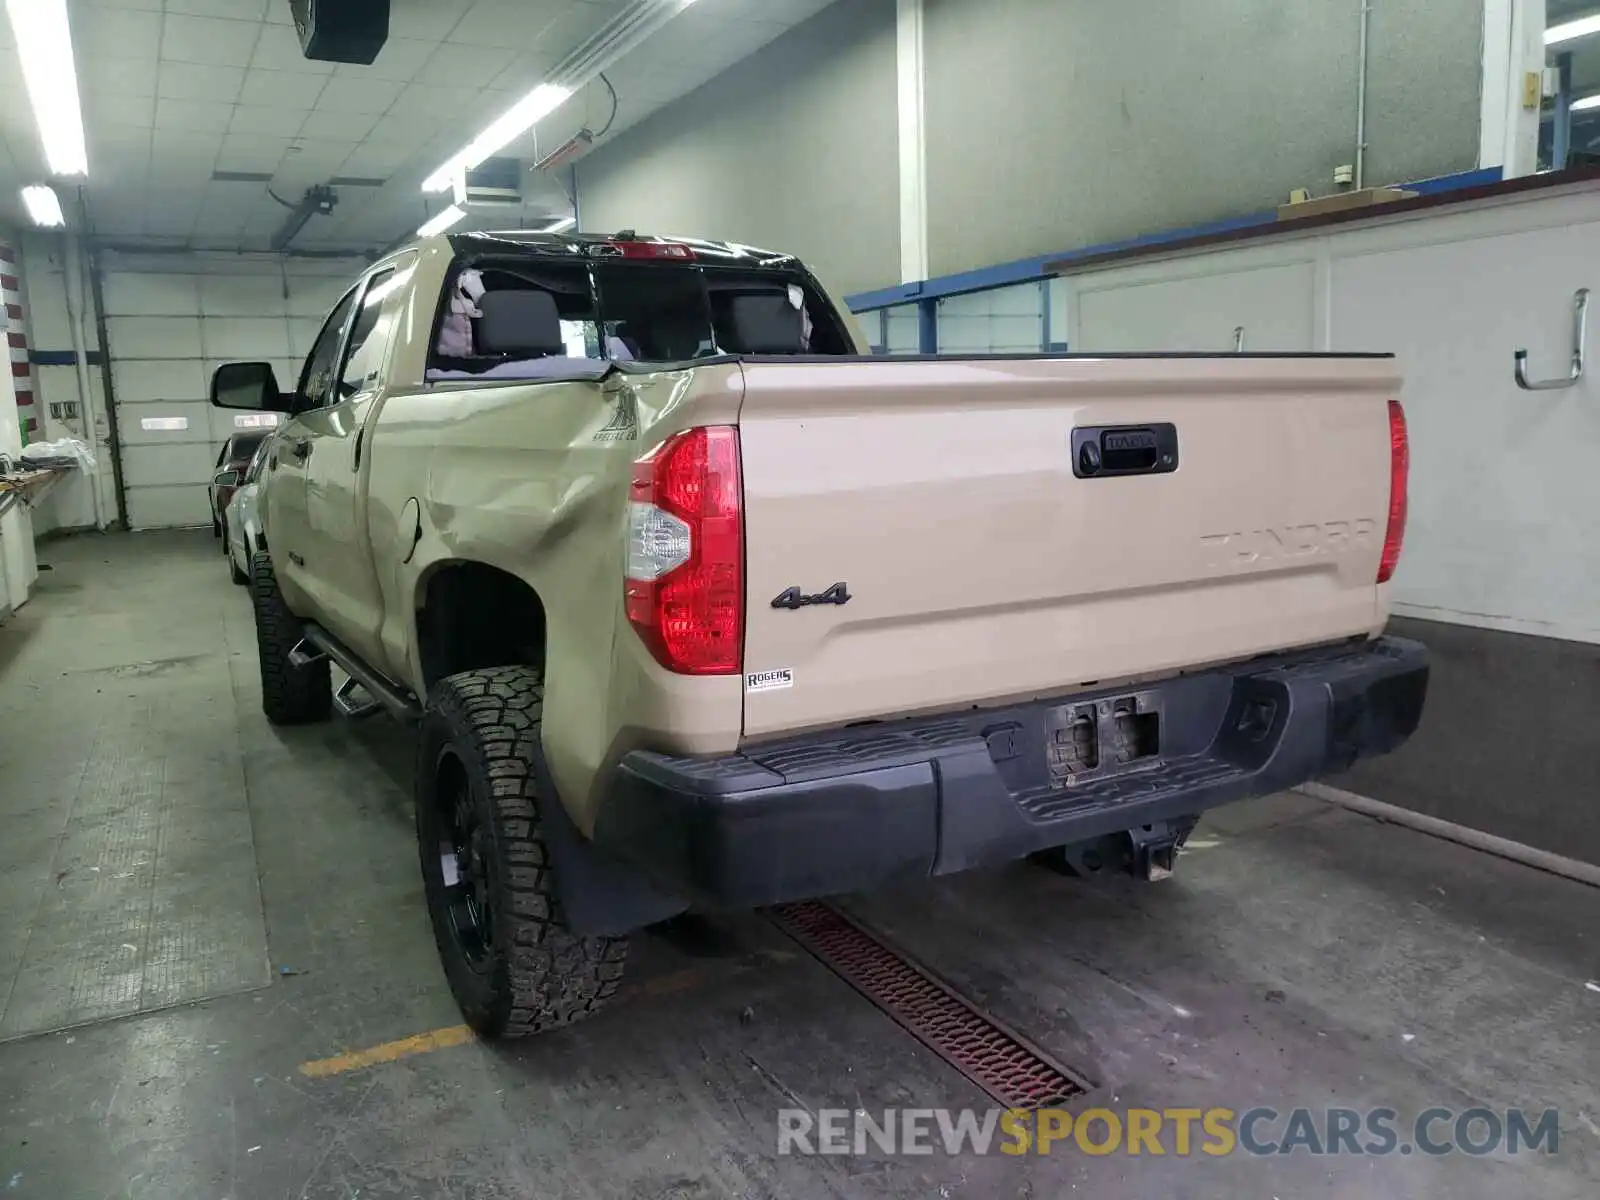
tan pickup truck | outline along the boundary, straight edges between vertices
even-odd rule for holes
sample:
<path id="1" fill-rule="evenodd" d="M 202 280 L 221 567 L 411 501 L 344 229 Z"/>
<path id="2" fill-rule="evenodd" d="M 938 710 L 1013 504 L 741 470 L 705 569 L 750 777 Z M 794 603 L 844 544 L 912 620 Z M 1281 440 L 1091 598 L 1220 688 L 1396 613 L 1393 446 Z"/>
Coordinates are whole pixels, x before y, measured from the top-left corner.
<path id="1" fill-rule="evenodd" d="M 215 404 L 287 413 L 263 478 L 265 548 L 251 563 L 265 712 L 282 725 L 383 708 L 420 721 L 415 813 L 428 904 L 448 979 L 469 1022 L 488 1035 L 526 1034 L 592 1013 L 618 986 L 629 932 L 689 908 L 772 905 L 1035 856 L 1076 872 L 1109 867 L 1160 877 L 1204 809 L 1284 788 L 1398 745 L 1417 727 L 1429 674 L 1422 646 L 1382 635 L 1405 519 L 1408 450 L 1395 361 L 1382 355 L 869 357 L 850 321 L 794 258 L 735 244 L 641 237 L 630 231 L 607 237 L 477 233 L 426 240 L 377 262 L 336 306 L 293 388 L 283 392 L 267 364 L 227 364 L 212 380 Z M 333 693 L 330 662 L 350 677 Z"/>

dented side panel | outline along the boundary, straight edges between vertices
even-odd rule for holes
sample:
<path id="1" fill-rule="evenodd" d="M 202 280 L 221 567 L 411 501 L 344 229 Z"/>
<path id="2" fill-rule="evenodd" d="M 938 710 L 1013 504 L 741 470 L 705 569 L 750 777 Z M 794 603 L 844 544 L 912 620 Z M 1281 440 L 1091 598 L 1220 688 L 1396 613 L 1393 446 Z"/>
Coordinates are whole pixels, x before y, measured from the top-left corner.
<path id="1" fill-rule="evenodd" d="M 707 754 L 732 749 L 740 733 L 741 699 L 738 679 L 681 679 L 656 666 L 627 625 L 623 607 L 626 503 L 632 461 L 673 432 L 690 424 L 734 422 L 742 389 L 736 364 L 642 375 L 615 374 L 603 382 L 443 385 L 386 396 L 373 426 L 368 533 L 383 594 L 380 668 L 424 695 L 426 688 L 417 647 L 417 616 L 431 573 L 455 563 L 483 563 L 526 581 L 544 604 L 547 628 L 545 749 L 559 792 L 580 827 L 587 830 L 600 768 L 630 748 L 657 748 Z"/>

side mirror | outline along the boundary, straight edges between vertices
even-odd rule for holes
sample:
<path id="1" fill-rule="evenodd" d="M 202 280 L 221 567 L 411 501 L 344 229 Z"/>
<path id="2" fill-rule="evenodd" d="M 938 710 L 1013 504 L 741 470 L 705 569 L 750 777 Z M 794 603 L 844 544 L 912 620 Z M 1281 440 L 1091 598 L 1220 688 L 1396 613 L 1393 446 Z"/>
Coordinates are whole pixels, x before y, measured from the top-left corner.
<path id="1" fill-rule="evenodd" d="M 237 487 L 241 481 L 241 473 L 231 469 L 218 472 L 213 479 L 214 485 L 221 487 Z"/>
<path id="2" fill-rule="evenodd" d="M 225 364 L 217 368 L 212 377 L 210 393 L 211 403 L 216 407 L 257 411 L 290 412 L 292 397 L 281 394 L 271 364 L 263 362 L 240 362 Z"/>

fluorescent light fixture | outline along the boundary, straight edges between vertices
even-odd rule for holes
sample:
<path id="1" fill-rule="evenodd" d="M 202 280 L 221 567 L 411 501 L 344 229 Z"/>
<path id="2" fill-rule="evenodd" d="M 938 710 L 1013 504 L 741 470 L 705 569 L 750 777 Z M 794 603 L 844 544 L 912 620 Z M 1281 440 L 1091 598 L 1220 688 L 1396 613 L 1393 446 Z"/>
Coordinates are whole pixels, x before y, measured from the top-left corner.
<path id="1" fill-rule="evenodd" d="M 1575 112 L 1587 111 L 1600 108 L 1600 93 L 1595 93 L 1573 101 L 1570 106 L 1570 111 Z"/>
<path id="2" fill-rule="evenodd" d="M 452 227 L 465 217 L 467 211 L 459 205 L 451 205 L 428 220 L 417 230 L 417 237 L 429 237 L 442 232 Z"/>
<path id="3" fill-rule="evenodd" d="M 21 194 L 29 215 L 36 225 L 43 227 L 61 227 L 65 225 L 64 214 L 57 194 L 52 187 L 41 185 L 32 185 L 23 188 Z"/>
<path id="4" fill-rule="evenodd" d="M 1549 46 L 1600 33 L 1600 14 L 1596 14 L 1561 24 L 1548 27 L 1545 32 L 1544 39 L 1545 45 Z"/>
<path id="5" fill-rule="evenodd" d="M 5 0 L 17 44 L 17 53 L 51 173 L 63 176 L 87 175 L 86 148 L 66 0 Z"/>
<path id="6" fill-rule="evenodd" d="M 548 234 L 562 233 L 577 226 L 577 218 L 573 216 L 567 216 L 556 221 L 539 231 Z"/>
<path id="7" fill-rule="evenodd" d="M 563 104 L 573 94 L 570 88 L 552 84 L 541 84 L 530 92 L 423 182 L 422 189 L 426 192 L 440 192 L 449 189 L 458 176 L 477 166 L 514 140 Z M 22 0 L 8 0 L 14 5 Z"/>

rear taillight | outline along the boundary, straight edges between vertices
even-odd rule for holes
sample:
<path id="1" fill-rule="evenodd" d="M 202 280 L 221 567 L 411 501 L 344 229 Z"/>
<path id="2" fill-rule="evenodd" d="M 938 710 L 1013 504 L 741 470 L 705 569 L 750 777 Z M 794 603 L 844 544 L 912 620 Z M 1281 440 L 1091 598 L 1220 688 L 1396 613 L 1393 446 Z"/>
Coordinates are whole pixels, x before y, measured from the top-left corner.
<path id="1" fill-rule="evenodd" d="M 1399 400 L 1389 400 L 1388 405 L 1391 461 L 1389 508 L 1384 542 L 1377 579 L 1379 585 L 1391 580 L 1401 555 L 1407 516 L 1409 457 L 1408 435 L 1404 412 Z"/>
<path id="2" fill-rule="evenodd" d="M 733 426 L 711 426 L 682 430 L 635 464 L 630 500 L 628 552 L 625 584 L 627 617 L 656 660 L 673 672 L 690 675 L 736 674 L 740 668 L 744 616 L 742 498 L 738 433 Z"/>

